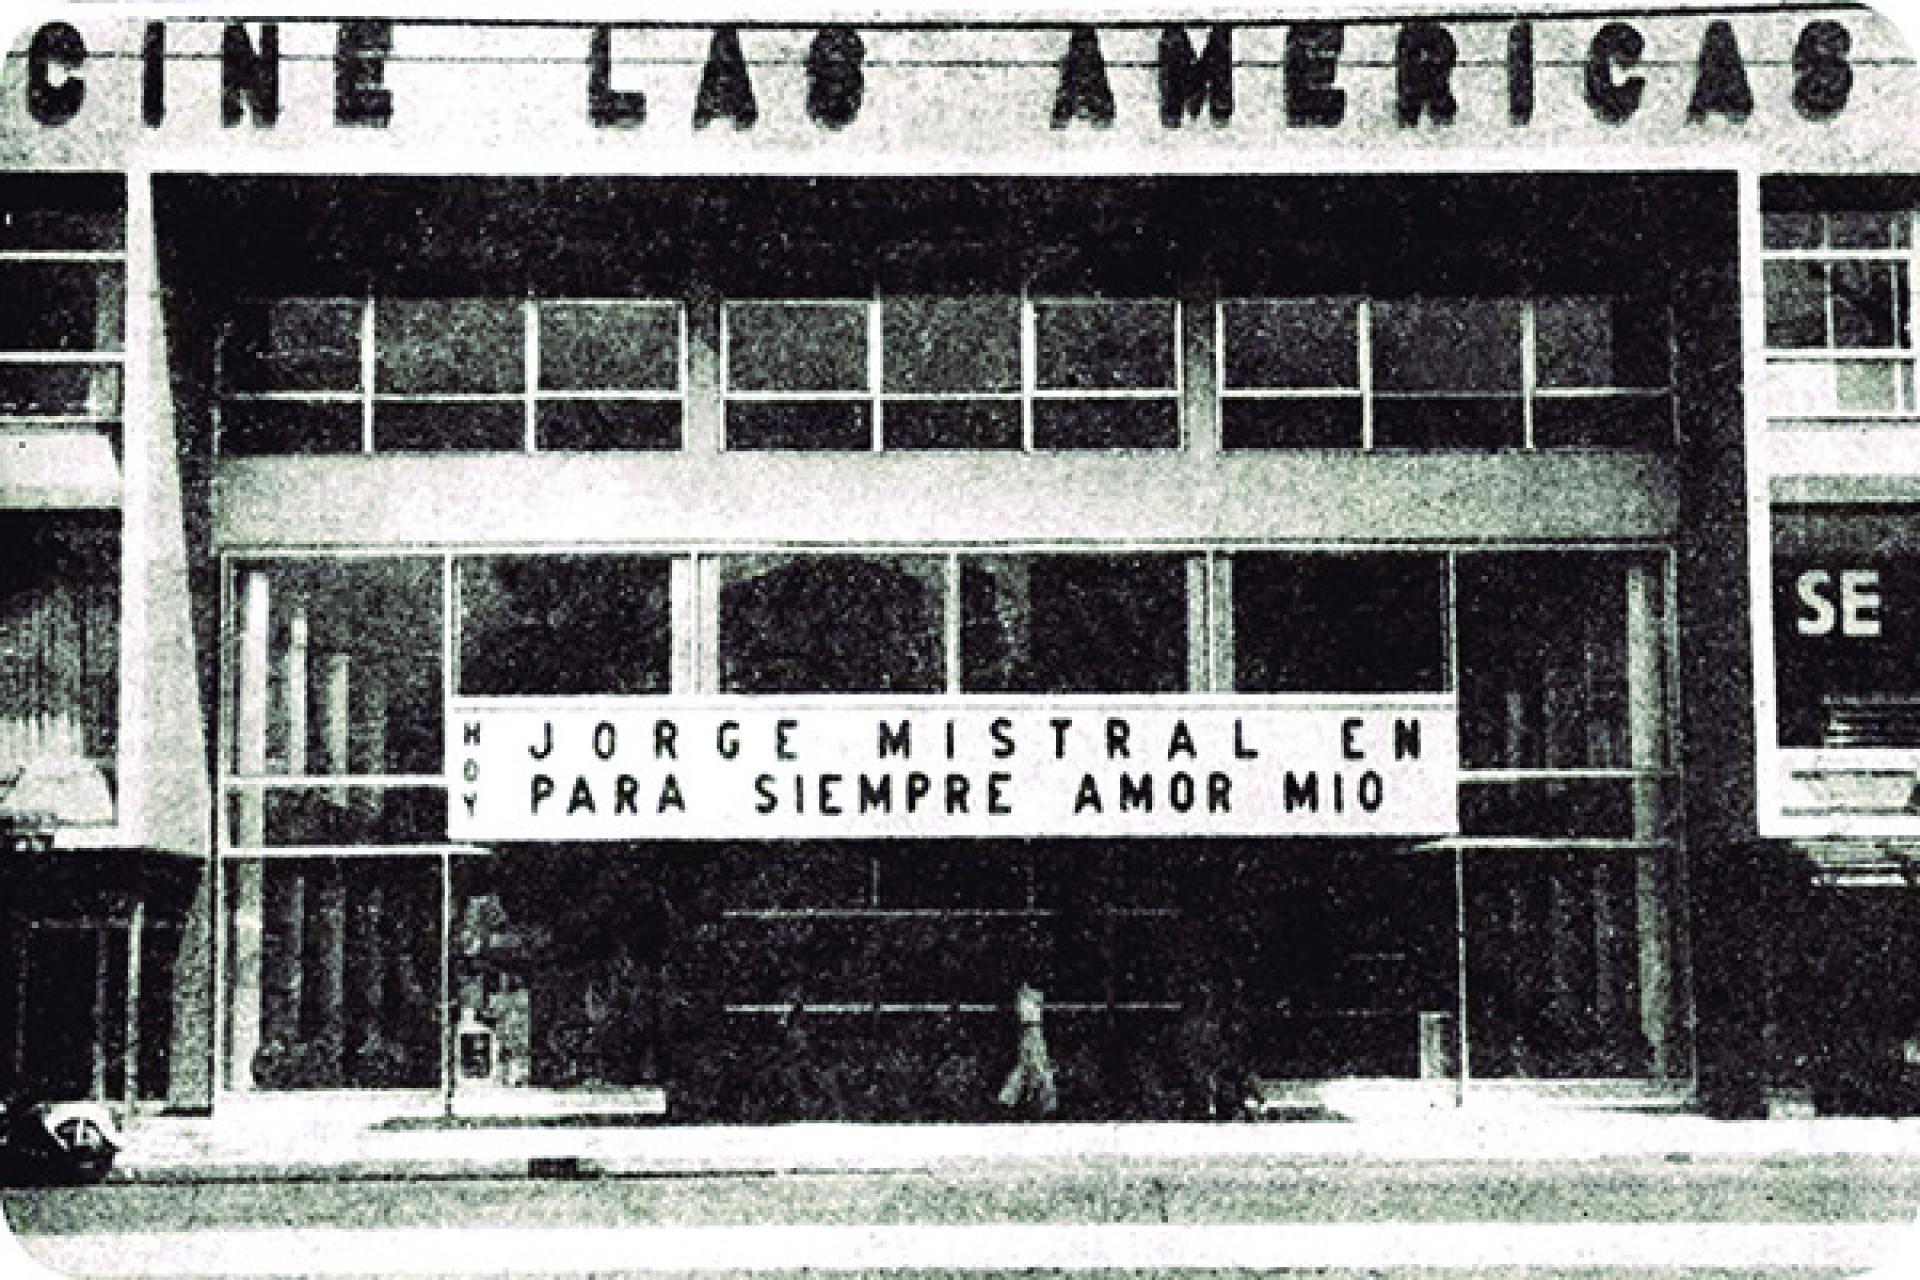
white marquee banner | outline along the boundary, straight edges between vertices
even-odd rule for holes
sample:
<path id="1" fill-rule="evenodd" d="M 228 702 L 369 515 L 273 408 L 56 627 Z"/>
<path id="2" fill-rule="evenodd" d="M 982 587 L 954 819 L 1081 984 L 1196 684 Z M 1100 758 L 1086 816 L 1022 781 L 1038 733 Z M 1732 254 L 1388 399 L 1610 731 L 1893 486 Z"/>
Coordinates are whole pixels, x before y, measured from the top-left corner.
<path id="1" fill-rule="evenodd" d="M 1111 698 L 531 699 L 457 700 L 448 711 L 449 837 L 456 840 L 617 840 L 914 836 L 1439 835 L 1457 831 L 1457 716 L 1451 696 L 1315 696 Z"/>

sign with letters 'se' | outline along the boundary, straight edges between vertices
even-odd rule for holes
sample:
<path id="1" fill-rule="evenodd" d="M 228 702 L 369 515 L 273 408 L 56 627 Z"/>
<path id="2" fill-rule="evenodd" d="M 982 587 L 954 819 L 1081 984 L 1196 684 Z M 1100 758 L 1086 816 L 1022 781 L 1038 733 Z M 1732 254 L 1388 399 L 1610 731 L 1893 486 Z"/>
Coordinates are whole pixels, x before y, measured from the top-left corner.
<path id="1" fill-rule="evenodd" d="M 677 698 L 456 700 L 449 709 L 450 838 L 457 840 L 625 840 L 838 837 L 1234 835 L 1238 836 L 1441 835 L 1457 831 L 1457 719 L 1453 698 L 1444 695 L 1304 696 L 1111 698 Z"/>

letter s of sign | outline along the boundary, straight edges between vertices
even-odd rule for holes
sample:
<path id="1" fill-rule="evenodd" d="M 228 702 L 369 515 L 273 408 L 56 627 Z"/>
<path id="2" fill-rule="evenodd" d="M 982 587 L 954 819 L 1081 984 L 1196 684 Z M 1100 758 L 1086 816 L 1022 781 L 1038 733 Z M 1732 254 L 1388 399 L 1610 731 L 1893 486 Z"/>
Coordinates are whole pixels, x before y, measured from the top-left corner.
<path id="1" fill-rule="evenodd" d="M 81 33 L 68 22 L 54 22 L 43 25 L 34 33 L 27 52 L 27 108 L 33 119 L 42 126 L 59 126 L 68 123 L 80 110 L 85 98 L 85 80 L 73 73 L 87 60 L 87 49 Z M 56 83 L 52 70 L 57 67 L 64 73 Z"/>
<path id="2" fill-rule="evenodd" d="M 1853 83 L 1853 73 L 1848 58 L 1852 39 L 1847 28 L 1835 21 L 1821 20 L 1809 23 L 1800 33 L 1792 57 L 1794 84 L 1792 97 L 1795 108 L 1803 117 L 1814 120 L 1825 120 L 1837 114 L 1846 106 Z"/>
<path id="3" fill-rule="evenodd" d="M 858 116 L 864 97 L 864 43 L 853 28 L 841 24 L 820 29 L 810 45 L 806 60 L 808 84 L 808 114 L 818 125 L 837 130 L 850 125 Z"/>

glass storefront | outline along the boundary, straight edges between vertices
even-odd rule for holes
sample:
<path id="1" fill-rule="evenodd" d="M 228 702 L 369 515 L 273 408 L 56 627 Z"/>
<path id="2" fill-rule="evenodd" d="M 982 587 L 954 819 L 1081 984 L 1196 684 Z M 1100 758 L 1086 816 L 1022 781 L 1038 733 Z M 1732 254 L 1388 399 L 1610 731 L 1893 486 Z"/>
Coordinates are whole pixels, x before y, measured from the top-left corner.
<path id="1" fill-rule="evenodd" d="M 433 554 L 235 561 L 232 567 L 226 870 L 229 1085 L 240 1089 L 432 1087 L 479 1091 L 664 1089 L 685 1116 L 987 1116 L 1009 1060 L 1014 988 L 1039 989 L 1071 1115 L 1204 1115 L 1255 1077 L 1668 1079 L 1686 1072 L 1669 802 L 1666 557 L 1658 552 L 1437 549 L 1358 552 L 1199 550 L 1183 554 L 1031 553 Z M 1221 669 L 1239 692 L 1447 694 L 1459 699 L 1461 836 L 1437 844 L 1403 840 L 945 840 L 446 845 L 443 700 L 650 695 L 704 685 L 725 695 L 1188 693 Z"/>

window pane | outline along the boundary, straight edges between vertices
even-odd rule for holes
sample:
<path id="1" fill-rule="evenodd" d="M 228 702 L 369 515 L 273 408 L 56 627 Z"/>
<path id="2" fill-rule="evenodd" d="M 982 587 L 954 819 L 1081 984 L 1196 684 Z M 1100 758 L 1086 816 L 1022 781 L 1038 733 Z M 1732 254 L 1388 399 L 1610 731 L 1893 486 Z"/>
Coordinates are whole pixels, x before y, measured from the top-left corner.
<path id="1" fill-rule="evenodd" d="M 87 263 L 15 261 L 0 263 L 0 351 L 118 351 L 122 345 L 121 280 L 119 267 Z"/>
<path id="2" fill-rule="evenodd" d="M 1842 261 L 1831 264 L 1835 348 L 1907 348 L 1912 345 L 1901 300 L 1906 292 L 1906 272 L 1900 264 Z"/>
<path id="3" fill-rule="evenodd" d="M 1462 835 L 1492 837 L 1632 839 L 1635 828 L 1635 783 L 1623 779 L 1575 779 L 1467 785 L 1460 788 L 1460 815 Z"/>
<path id="4" fill-rule="evenodd" d="M 1034 446 L 1040 449 L 1170 449 L 1180 447 L 1179 405 L 1170 398 L 1078 400 L 1049 399 L 1033 402 Z"/>
<path id="5" fill-rule="evenodd" d="M 882 308 L 885 391 L 896 393 L 1016 392 L 1020 389 L 1019 302 L 1013 297 L 967 299 L 924 297 L 886 299 Z"/>
<path id="6" fill-rule="evenodd" d="M 1834 367 L 1837 408 L 1842 411 L 1873 412 L 1897 412 L 1909 406 L 1902 396 L 1903 384 L 1911 367 L 1904 362 L 1851 360 L 1836 363 Z"/>
<path id="7" fill-rule="evenodd" d="M 113 365 L 80 364 L 66 365 L 0 365 L 0 413 L 34 416 L 55 416 L 112 419 L 120 416 L 121 369 Z"/>
<path id="8" fill-rule="evenodd" d="M 1539 397 L 1534 401 L 1534 441 L 1537 448 L 1591 448 L 1653 450 L 1673 448 L 1675 434 L 1670 397 L 1663 396 L 1618 396 L 1570 399 Z"/>
<path id="9" fill-rule="evenodd" d="M 727 404 L 726 419 L 727 448 L 735 450 L 866 450 L 872 447 L 871 406 L 868 401 L 734 402 Z"/>
<path id="10" fill-rule="evenodd" d="M 520 392 L 525 384 L 524 322 L 521 302 L 504 299 L 443 299 L 417 300 L 381 299 L 376 304 L 376 388 L 379 392 L 402 394 Z"/>
<path id="11" fill-rule="evenodd" d="M 1222 304 L 1225 382 L 1227 388 L 1287 388 L 1358 387 L 1358 304 L 1345 299 L 1300 299 L 1286 300 L 1229 301 Z"/>
<path id="12" fill-rule="evenodd" d="M 1228 399 L 1221 404 L 1223 443 L 1227 449 L 1336 448 L 1359 448 L 1362 442 L 1362 405 L 1358 396 L 1334 398 Z"/>
<path id="13" fill-rule="evenodd" d="M 1664 309 L 1647 303 L 1621 299 L 1588 298 L 1544 300 L 1536 305 L 1536 379 L 1540 387 L 1666 387 L 1669 359 Z"/>
<path id="14" fill-rule="evenodd" d="M 669 560 L 611 555 L 548 555 L 459 560 L 460 649 L 459 692 L 478 695 L 663 694 L 669 686 L 670 647 Z"/>
<path id="15" fill-rule="evenodd" d="M 1665 1000 L 1643 1000 L 1642 976 L 1664 972 L 1673 937 L 1657 917 L 1645 917 L 1641 886 L 1648 884 L 1655 854 L 1542 853 L 1519 858 L 1496 853 L 1468 854 L 1464 866 L 1468 1019 L 1474 1073 L 1492 1078 L 1646 1078 L 1663 1062 L 1679 1074 L 1689 1059 L 1678 1039 L 1684 1019 L 1671 1017 Z"/>
<path id="16" fill-rule="evenodd" d="M 219 448 L 224 455 L 327 454 L 356 453 L 362 450 L 362 409 L 358 403 L 266 402 L 229 401 L 221 406 Z"/>
<path id="17" fill-rule="evenodd" d="M 0 209 L 0 250 L 82 250 L 121 249 L 124 243 L 125 217 L 121 209 L 84 209 L 74 208 L 27 208 L 15 207 Z"/>
<path id="18" fill-rule="evenodd" d="M 442 766 L 442 561 L 428 556 L 263 562 L 239 567 L 235 575 L 229 633 L 238 638 L 250 627 L 265 625 L 269 644 L 268 705 L 251 713 L 240 705 L 247 674 L 240 670 L 245 648 L 232 659 L 234 718 L 232 769 L 236 772 L 303 775 L 440 774 Z M 261 596 L 252 585 L 253 575 L 265 575 L 265 621 L 246 615 L 246 603 Z M 257 752 L 264 765 L 247 766 L 249 752 Z M 259 737 L 247 741 L 249 720 Z"/>
<path id="19" fill-rule="evenodd" d="M 977 557 L 962 561 L 962 687 L 975 692 L 1175 692 L 1188 688 L 1188 631 L 1185 560 L 1174 556 L 1096 556 L 1048 555 L 1028 557 Z"/>
<path id="20" fill-rule="evenodd" d="M 1136 389 L 1170 389 L 1174 387 L 1175 307 L 1171 302 L 1137 301 L 1085 303 L 1034 303 L 1033 310 L 1038 360 L 1037 385 L 1044 389 L 1093 390 Z"/>
<path id="21" fill-rule="evenodd" d="M 1829 230 L 1831 247 L 1837 249 L 1887 249 L 1907 247 L 1910 216 L 1907 212 L 1870 211 L 1866 212 L 1836 212 L 1825 215 Z"/>
<path id="22" fill-rule="evenodd" d="M 259 1042 L 247 1067 L 257 1088 L 265 1091 L 329 1088 L 430 1088 L 441 1079 L 440 971 L 442 960 L 442 888 L 438 858 L 356 856 L 350 859 L 304 858 L 228 862 L 226 902 L 237 905 L 249 897 L 235 882 L 246 876 L 258 887 L 261 912 L 249 919 L 238 905 L 229 906 L 227 928 L 255 931 L 262 979 L 256 987 L 229 986 L 229 1001 L 248 1000 L 258 1021 Z"/>
<path id="23" fill-rule="evenodd" d="M 677 401 L 627 400 L 572 400 L 564 401 L 544 401 L 536 407 L 538 448 L 548 451 L 649 450 L 674 450 L 681 445 L 681 404 Z"/>
<path id="24" fill-rule="evenodd" d="M 447 832 L 447 793 L 444 787 L 345 786 L 233 787 L 228 791 L 227 808 L 230 841 L 236 848 L 316 846 L 436 845 L 445 843 Z"/>
<path id="25" fill-rule="evenodd" d="M 63 820 L 83 824 L 110 824 L 114 818 L 119 691 L 121 542 L 117 519 L 0 511 L 0 640 L 0 779 L 6 779 L 12 801 L 21 808 L 45 808 Z M 17 773 L 38 761 L 54 766 L 45 788 Z M 91 769 L 75 772 L 70 763 L 75 757 L 87 761 Z"/>
<path id="26" fill-rule="evenodd" d="M 226 389 L 238 391 L 357 391 L 361 384 L 361 333 L 364 304 L 358 301 L 289 299 L 241 306 L 232 314 L 230 331 L 222 355 Z"/>
<path id="27" fill-rule="evenodd" d="M 1333 556 L 1248 554 L 1233 557 L 1235 689 L 1250 692 L 1436 692 L 1446 687 L 1445 562 L 1440 556 L 1400 555 Z"/>
<path id="28" fill-rule="evenodd" d="M 1798 212 L 1768 212 L 1763 215 L 1763 246 L 1768 249 L 1818 248 L 1821 244 L 1820 214 Z"/>
<path id="29" fill-rule="evenodd" d="M 1374 444 L 1377 449 L 1489 449 L 1518 447 L 1522 441 L 1523 421 L 1521 400 L 1516 396 L 1499 398 L 1481 397 L 1433 399 L 1418 397 L 1377 398 L 1374 407 Z"/>
<path id="30" fill-rule="evenodd" d="M 1022 443 L 1021 405 L 1008 401 L 892 401 L 884 405 L 884 442 L 887 449 L 1019 449 Z"/>
<path id="31" fill-rule="evenodd" d="M 1522 304 L 1474 299 L 1447 299 L 1375 302 L 1372 313 L 1374 385 L 1379 389 L 1409 391 L 1519 391 Z"/>
<path id="32" fill-rule="evenodd" d="M 720 637 L 721 681 L 724 691 L 748 693 L 851 693 L 936 692 L 944 687 L 944 561 L 934 557 L 823 556 L 815 557 L 739 557 L 721 561 Z"/>
<path id="33" fill-rule="evenodd" d="M 525 445 L 525 413 L 520 402 L 430 402 L 380 401 L 375 404 L 374 443 L 376 451 L 520 451 Z"/>
<path id="34" fill-rule="evenodd" d="M 725 309 L 728 388 L 734 391 L 864 391 L 868 389 L 868 331 L 867 304 L 858 302 L 766 303 L 730 303 Z"/>
<path id="35" fill-rule="evenodd" d="M 541 302 L 539 309 L 540 387 L 559 390 L 678 390 L 680 354 L 678 307 L 659 303 L 583 303 Z"/>
<path id="36" fill-rule="evenodd" d="M 1554 768 L 1623 767 L 1628 763 L 1626 685 L 1627 560 L 1596 555 L 1545 553 L 1463 555 L 1457 559 L 1461 758 L 1466 767 Z"/>
<path id="37" fill-rule="evenodd" d="M 1772 261 L 1764 264 L 1766 300 L 1766 343 L 1776 349 L 1822 348 L 1827 346 L 1825 266 L 1818 263 Z"/>

